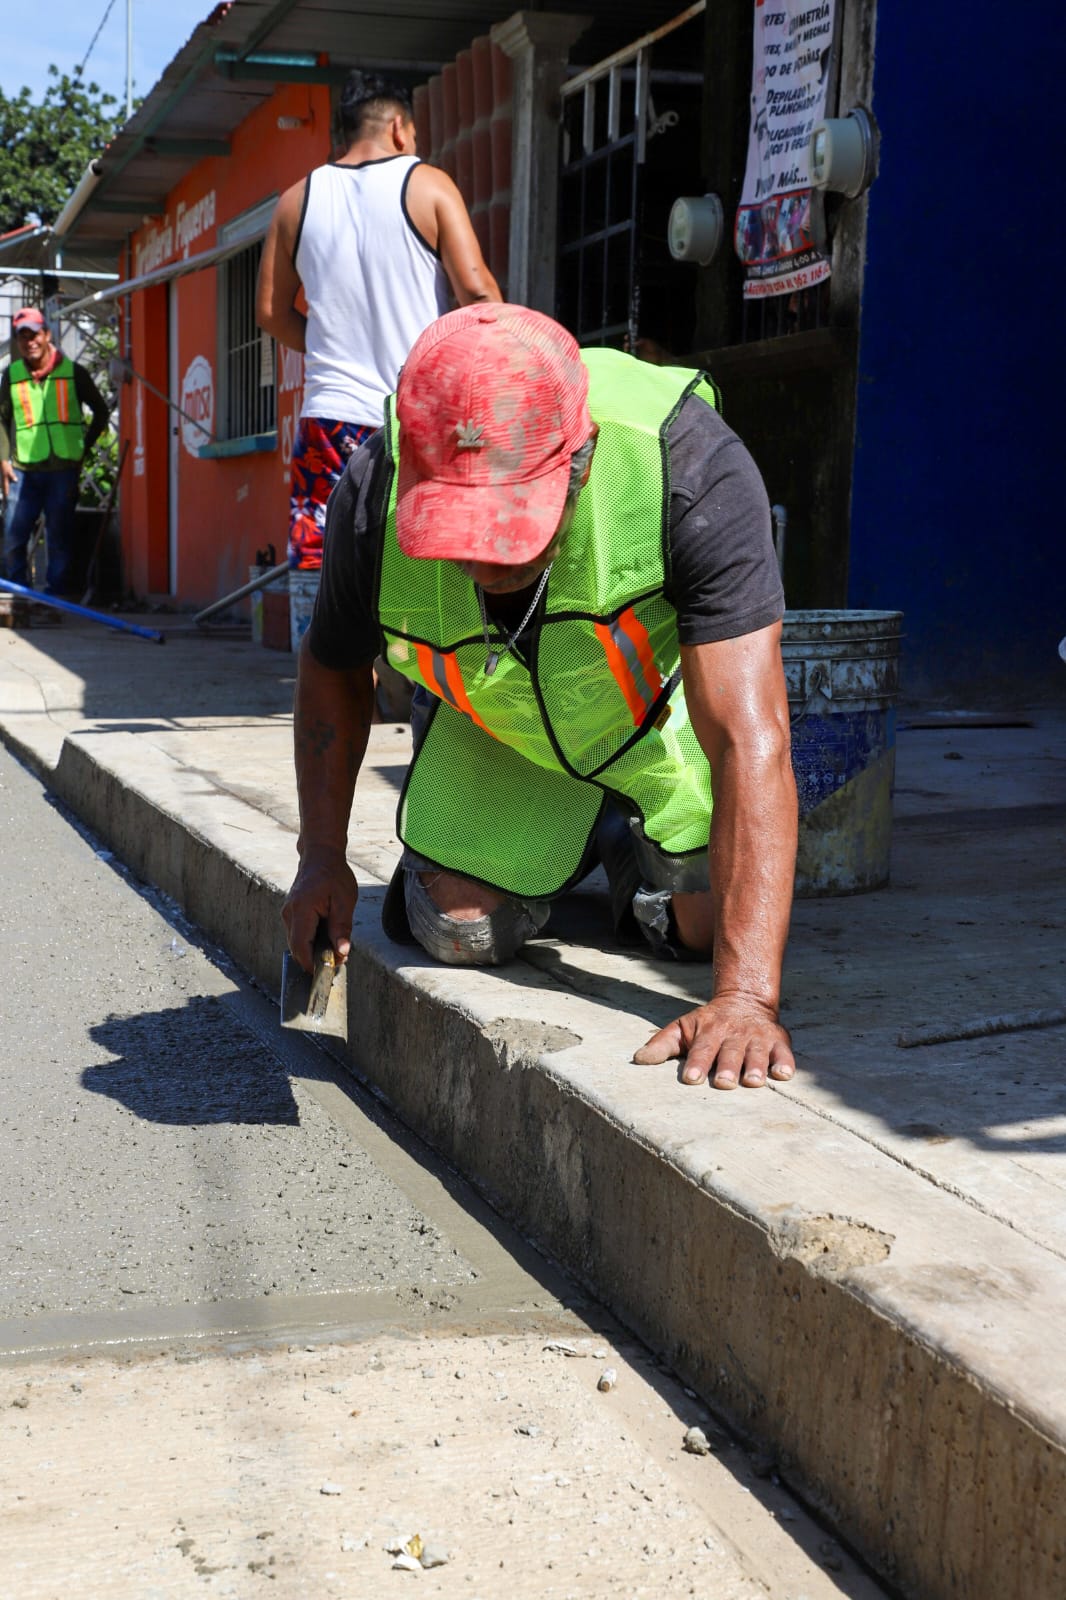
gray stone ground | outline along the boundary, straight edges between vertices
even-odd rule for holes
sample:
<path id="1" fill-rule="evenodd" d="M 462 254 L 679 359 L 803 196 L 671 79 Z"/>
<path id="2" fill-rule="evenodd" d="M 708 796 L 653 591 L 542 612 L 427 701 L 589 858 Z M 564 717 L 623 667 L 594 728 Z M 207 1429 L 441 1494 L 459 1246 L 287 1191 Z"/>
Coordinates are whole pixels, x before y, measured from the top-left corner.
<path id="1" fill-rule="evenodd" d="M 112 865 L 36 794 L 37 782 L 0 752 L 0 935 L 6 955 L 0 1022 L 13 1057 L 0 1110 L 7 1244 L 0 1266 L 0 1319 L 59 1311 L 113 1312 L 146 1294 L 164 1303 L 466 1283 L 473 1269 L 272 1055 L 233 1009 L 234 982 L 128 886 Z"/>

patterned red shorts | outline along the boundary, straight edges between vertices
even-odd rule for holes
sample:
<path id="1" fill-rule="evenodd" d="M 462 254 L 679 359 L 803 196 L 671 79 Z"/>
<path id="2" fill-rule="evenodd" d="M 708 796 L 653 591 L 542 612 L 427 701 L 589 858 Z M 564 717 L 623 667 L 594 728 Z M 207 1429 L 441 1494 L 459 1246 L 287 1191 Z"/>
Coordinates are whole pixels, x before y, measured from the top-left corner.
<path id="1" fill-rule="evenodd" d="M 305 570 L 318 570 L 321 566 L 327 502 L 334 486 L 344 470 L 348 458 L 361 443 L 375 432 L 376 428 L 322 418 L 300 417 L 291 466 L 289 542 L 288 553 L 290 566 Z"/>

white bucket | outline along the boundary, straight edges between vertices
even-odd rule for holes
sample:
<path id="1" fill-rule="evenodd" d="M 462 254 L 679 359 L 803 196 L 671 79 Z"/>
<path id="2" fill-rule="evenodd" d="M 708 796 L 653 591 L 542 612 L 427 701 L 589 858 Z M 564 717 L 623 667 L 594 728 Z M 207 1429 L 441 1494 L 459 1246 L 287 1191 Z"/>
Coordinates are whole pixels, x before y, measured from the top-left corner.
<path id="1" fill-rule="evenodd" d="M 293 569 L 288 576 L 290 615 L 290 636 L 291 648 L 294 653 L 299 650 L 301 640 L 309 627 L 320 580 L 320 570 L 309 570 Z"/>

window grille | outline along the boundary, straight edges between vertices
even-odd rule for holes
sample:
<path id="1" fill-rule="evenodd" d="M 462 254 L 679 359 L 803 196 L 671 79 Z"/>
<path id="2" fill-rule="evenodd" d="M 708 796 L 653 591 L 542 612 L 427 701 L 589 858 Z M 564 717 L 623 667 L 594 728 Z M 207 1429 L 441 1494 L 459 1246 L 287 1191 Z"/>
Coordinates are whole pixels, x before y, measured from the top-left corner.
<path id="1" fill-rule="evenodd" d="M 742 301 L 741 343 L 751 343 L 821 328 L 829 323 L 830 279 L 791 294 Z"/>
<path id="2" fill-rule="evenodd" d="M 574 77 L 562 86 L 562 145 L 556 315 L 583 345 L 606 345 L 636 349 L 640 325 L 647 140 L 662 130 L 653 110 L 652 84 L 702 84 L 701 72 L 651 72 L 652 47 L 705 11 L 705 0 L 697 0 L 676 18 Z"/>
<path id="3" fill-rule="evenodd" d="M 241 438 L 273 431 L 276 426 L 276 392 L 274 378 L 274 340 L 257 327 L 255 317 L 256 284 L 263 245 L 259 241 L 220 264 L 221 360 L 223 406 L 220 417 L 219 438 Z"/>
<path id="4" fill-rule="evenodd" d="M 275 341 L 257 326 L 255 315 L 256 288 L 263 244 L 261 235 L 276 201 L 272 198 L 219 229 L 219 244 L 232 244 L 251 234 L 250 244 L 218 266 L 219 358 L 219 408 L 217 436 L 220 440 L 242 439 L 272 432 L 276 429 Z"/>

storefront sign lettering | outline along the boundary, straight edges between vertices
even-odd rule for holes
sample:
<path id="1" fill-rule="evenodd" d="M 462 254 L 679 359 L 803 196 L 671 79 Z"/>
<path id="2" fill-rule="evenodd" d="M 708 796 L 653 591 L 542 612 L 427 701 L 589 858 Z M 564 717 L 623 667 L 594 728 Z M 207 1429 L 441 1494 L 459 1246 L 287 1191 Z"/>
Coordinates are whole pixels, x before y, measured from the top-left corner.
<path id="1" fill-rule="evenodd" d="M 172 219 L 169 212 L 160 222 L 149 227 L 143 238 L 134 248 L 134 276 L 140 276 L 166 264 L 177 254 L 187 260 L 191 246 L 216 224 L 216 194 L 213 189 L 189 206 L 184 201 L 178 202 Z"/>
<path id="2" fill-rule="evenodd" d="M 188 208 L 182 201 L 178 203 L 175 215 L 175 246 L 184 259 L 188 257 L 190 246 L 215 224 L 215 191 L 212 190 Z"/>
<path id="3" fill-rule="evenodd" d="M 279 400 L 280 449 L 283 483 L 289 483 L 291 476 L 291 464 L 302 404 L 304 376 L 304 360 L 301 352 L 279 345 L 278 350 L 280 361 L 278 388 Z"/>

